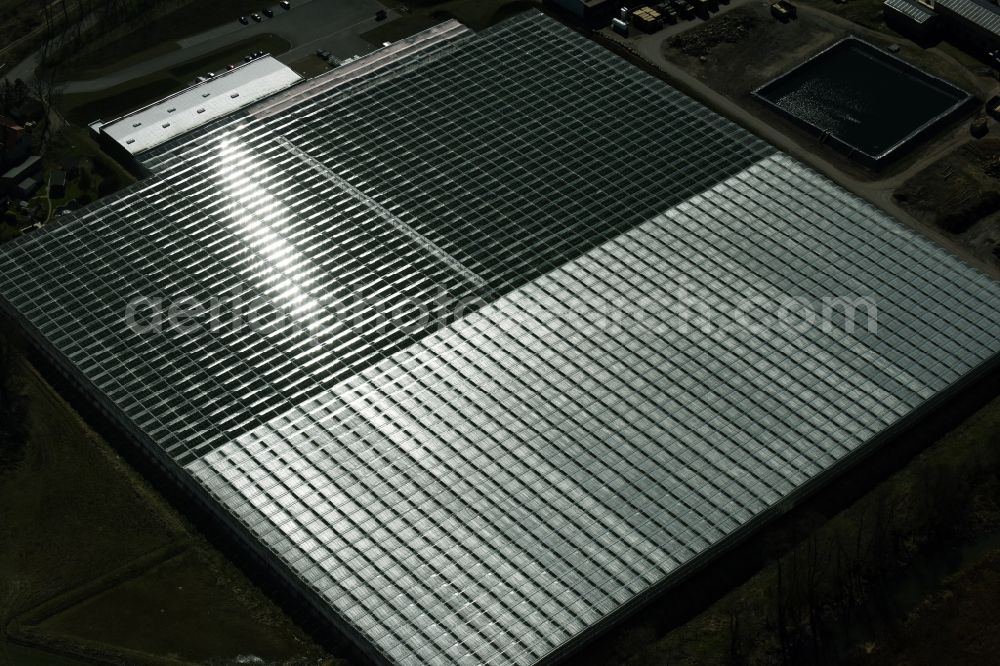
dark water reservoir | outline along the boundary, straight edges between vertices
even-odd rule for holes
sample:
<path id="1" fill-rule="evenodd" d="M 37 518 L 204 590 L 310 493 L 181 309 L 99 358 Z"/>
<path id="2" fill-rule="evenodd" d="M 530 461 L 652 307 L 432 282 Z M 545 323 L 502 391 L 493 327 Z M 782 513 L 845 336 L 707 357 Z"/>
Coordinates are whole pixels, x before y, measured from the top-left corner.
<path id="1" fill-rule="evenodd" d="M 783 114 L 813 129 L 826 141 L 869 166 L 877 166 L 895 157 L 937 127 L 975 104 L 975 98 L 964 91 L 856 38 L 847 38 L 755 91 L 755 95 Z"/>

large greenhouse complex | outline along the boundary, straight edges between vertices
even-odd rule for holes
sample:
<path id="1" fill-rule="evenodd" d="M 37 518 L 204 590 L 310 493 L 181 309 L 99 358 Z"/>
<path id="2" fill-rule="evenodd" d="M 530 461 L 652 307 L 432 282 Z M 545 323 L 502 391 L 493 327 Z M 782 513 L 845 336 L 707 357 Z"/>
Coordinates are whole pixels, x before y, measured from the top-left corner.
<path id="1" fill-rule="evenodd" d="M 1000 352 L 1000 285 L 877 209 L 666 84 L 543 14 L 531 13 L 478 33 L 449 22 L 235 111 L 132 153 L 146 175 L 133 185 L 0 249 L 0 302 L 37 348 L 143 450 L 342 633 L 380 664 L 527 666 L 557 659 L 705 562 L 992 365 Z"/>

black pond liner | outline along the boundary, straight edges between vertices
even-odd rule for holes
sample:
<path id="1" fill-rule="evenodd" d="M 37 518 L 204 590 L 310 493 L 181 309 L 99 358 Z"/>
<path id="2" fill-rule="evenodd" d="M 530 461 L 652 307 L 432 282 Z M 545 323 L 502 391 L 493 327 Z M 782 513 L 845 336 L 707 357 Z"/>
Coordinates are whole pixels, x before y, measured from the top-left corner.
<path id="1" fill-rule="evenodd" d="M 973 95 L 898 58 L 856 37 L 844 39 L 755 90 L 753 95 L 779 113 L 816 134 L 823 143 L 830 145 L 869 168 L 879 168 L 901 156 L 934 131 L 976 106 L 979 102 Z"/>

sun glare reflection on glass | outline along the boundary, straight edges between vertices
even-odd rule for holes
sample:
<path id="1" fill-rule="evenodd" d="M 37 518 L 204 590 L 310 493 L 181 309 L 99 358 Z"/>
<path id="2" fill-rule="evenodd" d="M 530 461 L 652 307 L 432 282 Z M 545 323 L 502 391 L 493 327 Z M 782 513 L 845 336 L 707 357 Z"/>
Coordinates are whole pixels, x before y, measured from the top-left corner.
<path id="1" fill-rule="evenodd" d="M 257 262 L 254 270 L 264 292 L 301 327 L 311 331 L 319 325 L 317 318 L 322 311 L 321 305 L 309 292 L 307 286 L 316 269 L 306 257 L 287 241 L 285 235 L 292 214 L 288 207 L 259 184 L 271 168 L 231 138 L 221 142 L 218 175 L 228 199 L 229 228 L 245 243 Z"/>

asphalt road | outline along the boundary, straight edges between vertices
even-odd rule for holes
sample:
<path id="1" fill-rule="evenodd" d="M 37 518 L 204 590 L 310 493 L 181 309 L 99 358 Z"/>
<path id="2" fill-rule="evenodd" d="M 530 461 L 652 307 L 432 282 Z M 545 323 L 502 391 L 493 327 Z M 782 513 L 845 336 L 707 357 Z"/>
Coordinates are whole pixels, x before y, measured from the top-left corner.
<path id="1" fill-rule="evenodd" d="M 165 53 L 99 77 L 66 82 L 59 88 L 62 94 L 71 94 L 96 92 L 176 66 L 257 35 L 275 34 L 291 43 L 292 48 L 278 58 L 288 64 L 323 48 L 342 59 L 371 52 L 376 47 L 359 36 L 381 24 L 374 19 L 376 11 L 386 8 L 376 0 L 293 0 L 292 9 L 286 11 L 273 3 L 274 17 L 270 19 L 263 16 L 260 23 L 251 22 L 245 26 L 239 23 L 238 16 L 234 15 L 231 22 L 178 41 L 179 49 Z M 389 9 L 389 20 L 396 18 L 397 14 Z"/>

